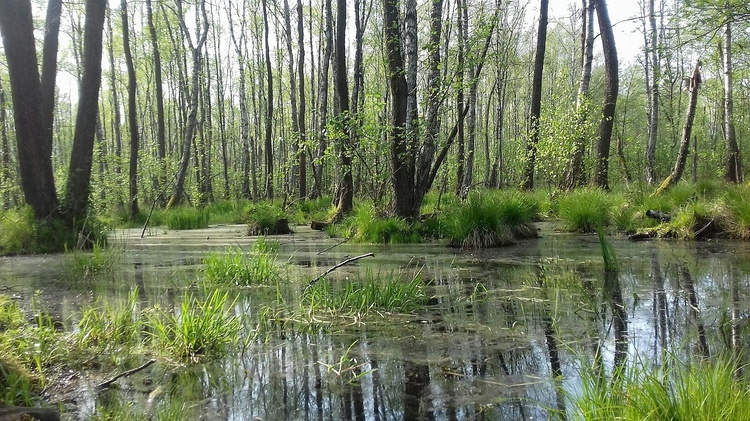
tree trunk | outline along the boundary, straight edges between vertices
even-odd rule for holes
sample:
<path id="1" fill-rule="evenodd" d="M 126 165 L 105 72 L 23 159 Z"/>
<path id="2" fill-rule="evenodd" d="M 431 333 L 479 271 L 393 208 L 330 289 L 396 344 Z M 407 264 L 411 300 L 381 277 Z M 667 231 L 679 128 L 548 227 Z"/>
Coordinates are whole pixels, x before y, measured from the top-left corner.
<path id="1" fill-rule="evenodd" d="M 615 115 L 615 110 L 619 86 L 618 60 L 613 31 L 607 9 L 606 0 L 594 0 L 599 23 L 605 62 L 605 84 L 602 117 L 600 122 L 597 145 L 597 152 L 594 173 L 594 185 L 600 188 L 608 189 L 608 170 L 610 147 Z"/>
<path id="2" fill-rule="evenodd" d="M 323 192 L 322 180 L 323 172 L 323 161 L 327 146 L 326 131 L 328 108 L 328 77 L 333 41 L 332 14 L 331 0 L 324 0 L 325 20 L 324 43 L 323 55 L 321 58 L 320 69 L 318 75 L 319 80 L 318 109 L 318 147 L 313 166 L 315 187 L 313 192 L 316 197 L 320 197 Z"/>
<path id="3" fill-rule="evenodd" d="M 159 161 L 159 188 L 167 182 L 166 151 L 166 138 L 165 115 L 163 96 L 162 65 L 160 51 L 156 29 L 153 17 L 152 0 L 146 0 L 147 14 L 147 20 L 152 48 L 154 72 L 155 98 L 157 113 L 157 157 Z"/>
<path id="4" fill-rule="evenodd" d="M 335 45 L 335 78 L 339 116 L 339 121 L 343 132 L 339 140 L 340 144 L 338 148 L 339 153 L 340 177 L 336 212 L 334 220 L 339 220 L 353 211 L 353 197 L 354 191 L 352 169 L 352 159 L 354 152 L 349 125 L 352 119 L 349 113 L 349 96 L 346 57 L 345 51 L 346 47 L 346 28 L 347 0 L 337 0 L 336 40 Z"/>
<path id="5" fill-rule="evenodd" d="M 55 97 L 56 89 L 57 59 L 59 42 L 59 33 L 62 4 L 62 0 L 49 0 L 47 10 L 42 58 L 41 82 L 42 96 L 42 121 L 44 132 L 44 143 L 46 149 L 42 152 L 46 156 L 51 156 L 52 151 L 53 135 Z"/>
<path id="6" fill-rule="evenodd" d="M 655 194 L 659 194 L 678 183 L 683 173 L 686 163 L 689 150 L 689 143 L 696 110 L 699 87 L 702 81 L 700 71 L 702 63 L 698 60 L 691 75 L 689 85 L 689 103 L 677 158 L 671 174 L 661 183 Z"/>
<path id="7" fill-rule="evenodd" d="M 650 186 L 656 182 L 657 176 L 655 170 L 655 156 L 658 132 L 659 108 L 659 87 L 660 71 L 659 58 L 657 48 L 657 40 L 658 36 L 656 24 L 655 0 L 649 0 L 649 23 L 647 56 L 646 60 L 648 77 L 651 83 L 648 92 L 648 142 L 646 150 L 646 180 Z"/>
<path id="8" fill-rule="evenodd" d="M 246 26 L 246 16 L 244 12 L 245 8 L 243 4 L 235 9 L 231 1 L 229 1 L 229 11 L 228 15 L 230 35 L 232 40 L 237 58 L 238 69 L 240 129 L 240 140 L 242 151 L 242 175 L 241 196 L 246 199 L 250 199 L 254 197 L 251 188 L 251 182 L 250 178 L 251 170 L 251 163 L 250 116 L 248 104 L 246 78 L 246 59 L 247 55 Z M 236 27 L 232 17 L 236 14 L 240 14 L 240 22 L 238 22 Z"/>
<path id="9" fill-rule="evenodd" d="M 304 37 L 303 14 L 302 0 L 297 0 L 297 19 L 298 41 L 298 69 L 299 91 L 299 100 L 298 121 L 299 135 L 297 140 L 298 144 L 299 187 L 298 196 L 301 200 L 307 196 L 307 190 L 306 131 L 305 117 L 306 109 L 305 84 L 305 56 Z"/>
<path id="10" fill-rule="evenodd" d="M 549 0 L 541 0 L 540 11 L 540 16 L 537 33 L 537 45 L 534 63 L 530 112 L 529 123 L 529 139 L 527 144 L 526 157 L 527 161 L 524 173 L 523 190 L 532 190 L 534 187 L 534 179 L 535 165 L 539 135 L 539 122 L 541 110 L 542 81 L 545 51 L 546 51 L 546 42 Z"/>
<path id="11" fill-rule="evenodd" d="M 468 108 L 465 103 L 465 92 L 464 87 L 465 83 L 466 55 L 468 46 L 467 35 L 466 36 L 467 29 L 463 19 L 466 0 L 458 0 L 456 17 L 457 25 L 457 55 L 456 59 L 457 63 L 456 78 L 456 99 L 457 121 L 457 155 L 456 194 L 460 196 L 461 190 L 464 183 L 466 154 L 465 146 L 465 116 L 464 109 L 468 112 Z"/>
<path id="12" fill-rule="evenodd" d="M 200 12 L 203 19 L 201 27 L 195 28 L 200 31 L 197 43 L 194 44 L 184 20 L 184 14 L 182 10 L 182 1 L 178 0 L 177 4 L 178 12 L 178 17 L 180 25 L 188 42 L 189 47 L 192 53 L 192 63 L 193 61 L 191 93 L 186 92 L 187 99 L 189 103 L 189 110 L 185 127 L 183 141 L 181 158 L 172 195 L 166 207 L 172 207 L 181 203 L 184 195 L 184 186 L 190 161 L 191 151 L 198 123 L 197 118 L 197 114 L 200 97 L 200 78 L 202 67 L 202 50 L 206 40 L 208 32 L 208 20 L 205 9 L 205 2 L 201 0 L 200 5 Z"/>
<path id="13" fill-rule="evenodd" d="M 727 154 L 725 176 L 727 181 L 731 183 L 738 183 L 742 181 L 741 159 L 739 149 L 737 143 L 734 123 L 733 100 L 733 88 L 732 37 L 731 25 L 733 17 L 732 12 L 732 7 L 729 2 L 725 2 L 725 8 L 727 15 L 724 27 L 724 101 L 724 128 Z"/>
<path id="14" fill-rule="evenodd" d="M 107 4 L 106 0 L 88 0 L 85 7 L 84 44 L 83 65 L 75 129 L 65 198 L 67 218 L 84 218 L 88 207 L 90 183 L 93 159 L 94 141 L 96 129 L 96 115 L 98 111 L 98 101 L 101 82 L 101 67 L 103 40 L 103 30 Z"/>
<path id="15" fill-rule="evenodd" d="M 576 104 L 578 131 L 578 136 L 575 140 L 573 153 L 565 182 L 565 188 L 571 190 L 585 185 L 585 174 L 584 161 L 587 138 L 584 132 L 584 127 L 588 119 L 588 101 L 593 59 L 594 27 L 593 25 L 594 11 L 594 7 L 593 0 L 583 0 L 583 22 L 582 45 L 582 58 L 581 75 Z"/>
<path id="16" fill-rule="evenodd" d="M 139 144 L 139 136 L 137 120 L 137 99 L 136 97 L 137 85 L 135 69 L 132 55 L 130 49 L 130 41 L 127 4 L 127 0 L 121 0 L 122 29 L 123 33 L 122 40 L 128 75 L 128 120 L 130 136 L 129 180 L 129 194 L 130 216 L 133 220 L 139 215 L 138 200 L 138 173 L 137 175 Z"/>
<path id="17" fill-rule="evenodd" d="M 274 174 L 273 151 L 272 137 L 273 133 L 273 119 L 274 103 L 273 80 L 269 41 L 269 26 L 267 0 L 262 0 L 262 8 L 264 27 L 264 40 L 267 87 L 267 103 L 265 121 L 264 153 L 266 169 L 265 188 L 266 197 L 271 200 L 274 198 Z"/>
<path id="18" fill-rule="evenodd" d="M 113 121 L 114 143 L 114 151 L 117 158 L 115 165 L 114 171 L 119 174 L 121 170 L 120 163 L 120 159 L 122 156 L 122 146 L 121 123 L 120 104 L 117 87 L 117 68 L 120 66 L 116 64 L 114 56 L 114 32 L 111 23 L 111 14 L 108 13 L 107 18 L 108 33 L 109 33 L 108 53 L 110 64 L 110 88 L 112 96 Z"/>
<path id="19" fill-rule="evenodd" d="M 393 205 L 393 212 L 397 217 L 412 218 L 416 217 L 412 194 L 413 190 L 413 180 L 410 176 L 407 139 L 405 130 L 407 117 L 408 86 L 406 80 L 399 26 L 399 16 L 400 4 L 399 0 L 383 0 L 385 38 L 388 69 L 388 83 L 391 95 L 390 142 L 392 174 L 391 179 L 394 192 Z"/>
<path id="20" fill-rule="evenodd" d="M 294 58 L 292 44 L 292 36 L 290 10 L 288 0 L 284 0 L 283 5 L 285 38 L 288 57 L 288 69 L 290 81 L 289 92 L 290 98 L 292 131 L 291 136 L 291 151 L 292 159 L 291 164 L 290 191 L 298 190 L 299 176 L 299 163 L 298 159 L 299 151 L 299 139 L 300 135 L 299 122 L 299 117 L 297 105 L 297 84 L 294 66 Z"/>
<path id="21" fill-rule="evenodd" d="M 45 153 L 47 149 L 43 127 L 42 94 L 35 43 L 31 7 L 30 2 L 22 1 L 16 2 L 0 1 L 0 31 L 3 41 L 11 88 L 21 184 L 27 204 L 31 206 L 37 219 L 45 219 L 57 215 L 58 203 L 50 155 Z"/>

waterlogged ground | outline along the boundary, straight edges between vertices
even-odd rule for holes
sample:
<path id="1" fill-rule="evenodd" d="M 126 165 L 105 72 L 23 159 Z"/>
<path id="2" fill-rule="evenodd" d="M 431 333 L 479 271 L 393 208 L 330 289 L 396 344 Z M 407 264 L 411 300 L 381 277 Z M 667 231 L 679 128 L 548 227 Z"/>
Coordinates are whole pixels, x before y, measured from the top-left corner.
<path id="1" fill-rule="evenodd" d="M 418 272 L 429 284 L 429 306 L 409 314 L 384 314 L 363 318 L 353 317 L 327 331 L 288 331 L 251 340 L 227 358 L 192 366 L 161 362 L 132 376 L 118 380 L 116 388 L 99 392 L 92 387 L 114 371 L 77 373 L 74 389 L 51 392 L 50 401 L 63 401 L 67 419 L 85 419 L 122 405 L 145 416 L 167 411 L 184 415 L 181 419 L 229 420 L 430 419 L 446 420 L 547 419 L 572 411 L 569 400 L 580 391 L 579 369 L 600 354 L 606 371 L 618 362 L 647 361 L 659 364 L 667 356 L 713 355 L 747 343 L 748 293 L 750 282 L 750 246 L 739 242 L 630 242 L 624 239 L 611 239 L 622 270 L 616 275 L 605 276 L 597 236 L 563 235 L 547 224 L 540 226 L 540 238 L 504 248 L 476 251 L 451 249 L 438 245 L 383 246 L 340 244 L 338 240 L 300 226 L 295 235 L 277 237 L 287 278 L 311 279 L 345 258 L 372 252 L 376 254 L 330 273 L 329 278 L 341 283 L 364 276 L 367 271 L 383 277 L 403 273 L 405 281 Z M 123 249 L 117 271 L 94 280 L 71 279 L 65 273 L 63 255 L 0 258 L 0 292 L 18 297 L 29 312 L 41 302 L 69 330 L 80 317 L 76 309 L 97 299 L 124 300 L 136 286 L 144 305 L 175 306 L 186 289 L 200 293 L 202 257 L 230 247 L 250 248 L 254 238 L 244 236 L 245 226 L 220 226 L 209 229 L 177 232 L 153 227 L 141 240 L 139 230 L 118 231 L 113 237 L 114 246 Z M 237 314 L 250 314 L 275 299 L 276 286 L 232 289 L 240 296 L 233 306 Z M 38 304 L 30 302 L 36 290 Z"/>

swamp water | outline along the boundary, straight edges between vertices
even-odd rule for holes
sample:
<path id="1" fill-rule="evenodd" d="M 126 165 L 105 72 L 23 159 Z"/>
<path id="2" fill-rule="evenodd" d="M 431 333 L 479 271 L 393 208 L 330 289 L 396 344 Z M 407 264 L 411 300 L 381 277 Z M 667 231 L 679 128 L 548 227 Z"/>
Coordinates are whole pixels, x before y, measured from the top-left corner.
<path id="1" fill-rule="evenodd" d="M 278 261 L 285 264 L 284 274 L 304 281 L 282 281 L 298 289 L 336 263 L 371 251 L 376 254 L 335 270 L 327 278 L 340 285 L 369 273 L 384 277 L 402 272 L 406 282 L 417 272 L 426 283 L 429 304 L 408 314 L 373 313 L 365 317 L 351 317 L 326 329 L 283 330 L 249 339 L 228 357 L 191 366 L 162 362 L 116 382 L 117 387 L 98 392 L 93 385 L 121 370 L 83 374 L 75 389 L 50 396 L 50 401 L 64 401 L 64 419 L 87 419 L 117 407 L 129 407 L 129 413 L 159 419 L 162 409 L 174 419 L 236 420 L 445 419 L 474 420 L 559 418 L 573 411 L 569 399 L 580 393 L 580 367 L 599 356 L 609 376 L 615 364 L 637 361 L 658 365 L 667 358 L 718 354 L 734 346 L 743 349 L 747 342 L 748 292 L 750 285 L 750 245 L 727 241 L 697 242 L 660 241 L 637 243 L 612 238 L 621 269 L 616 276 L 605 276 L 597 237 L 563 234 L 542 223 L 539 238 L 503 248 L 463 251 L 436 245 L 351 245 L 301 227 L 295 235 L 274 237 L 280 244 Z M 37 291 L 39 301 L 69 330 L 80 320 L 79 306 L 89 303 L 125 301 L 136 287 L 143 306 L 178 307 L 186 289 L 200 294 L 202 258 L 231 246 L 249 250 L 254 238 L 244 236 L 245 226 L 222 226 L 205 230 L 169 231 L 155 227 L 141 240 L 139 230 L 120 230 L 110 239 L 122 252 L 116 272 L 85 281 L 66 279 L 62 255 L 0 258 L 0 286 L 5 294 L 22 298 L 21 305 L 31 311 L 30 297 Z M 230 295 L 239 295 L 232 308 L 238 314 L 251 314 L 276 299 L 276 285 L 230 289 Z M 126 368 L 134 367 L 149 358 L 145 356 Z"/>

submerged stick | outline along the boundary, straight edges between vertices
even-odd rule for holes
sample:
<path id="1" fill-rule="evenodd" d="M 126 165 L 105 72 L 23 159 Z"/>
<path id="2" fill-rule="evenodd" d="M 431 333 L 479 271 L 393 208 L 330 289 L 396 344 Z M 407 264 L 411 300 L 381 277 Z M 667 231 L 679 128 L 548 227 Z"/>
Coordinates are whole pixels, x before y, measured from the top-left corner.
<path id="1" fill-rule="evenodd" d="M 351 237 L 347 237 L 338 243 L 327 248 L 321 251 L 317 252 L 316 256 L 317 255 L 319 255 L 328 251 L 332 249 L 341 245 L 350 240 Z"/>
<path id="2" fill-rule="evenodd" d="M 347 264 L 360 259 L 368 257 L 374 257 L 374 252 L 370 252 L 365 254 L 347 259 L 337 264 L 330 268 L 320 275 L 309 282 L 309 283 L 305 289 L 309 288 L 311 286 L 324 277 L 335 270 Z"/>
<path id="3" fill-rule="evenodd" d="M 156 362 L 156 359 L 151 359 L 139 367 L 121 373 L 102 383 L 96 386 L 98 390 L 99 389 L 103 389 L 109 387 L 113 383 L 119 379 L 123 377 L 129 376 L 133 374 L 143 370 Z"/>

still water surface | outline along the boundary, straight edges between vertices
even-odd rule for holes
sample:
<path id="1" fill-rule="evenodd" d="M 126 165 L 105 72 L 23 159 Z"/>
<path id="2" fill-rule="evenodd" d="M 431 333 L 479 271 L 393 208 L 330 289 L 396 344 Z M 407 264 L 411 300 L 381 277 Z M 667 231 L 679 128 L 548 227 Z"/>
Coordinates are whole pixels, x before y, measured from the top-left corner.
<path id="1" fill-rule="evenodd" d="M 597 237 L 560 233 L 543 223 L 539 239 L 525 240 L 514 246 L 484 250 L 456 250 L 437 245 L 403 245 L 383 246 L 342 244 L 322 253 L 340 241 L 302 227 L 295 235 L 276 237 L 280 243 L 279 262 L 286 262 L 285 273 L 293 278 L 310 279 L 345 258 L 373 251 L 376 257 L 363 259 L 332 272 L 329 278 L 340 284 L 362 276 L 367 271 L 384 276 L 402 272 L 408 278 L 417 272 L 428 282 L 429 306 L 409 314 L 389 314 L 357 320 L 327 332 L 286 332 L 251 342 L 241 351 L 220 360 L 185 368 L 163 364 L 120 382 L 122 386 L 105 394 L 82 388 L 68 404 L 70 419 L 87 418 L 104 405 L 132 404 L 148 412 L 157 400 L 185 408 L 191 419 L 222 420 L 332 420 L 355 419 L 375 420 L 422 419 L 451 420 L 550 419 L 570 411 L 567 400 L 579 391 L 579 367 L 599 354 L 607 371 L 615 364 L 642 361 L 658 364 L 667 356 L 717 355 L 733 346 L 742 347 L 747 343 L 748 293 L 750 277 L 750 248 L 747 243 L 726 241 L 696 242 L 659 241 L 638 243 L 612 238 L 621 268 L 617 275 L 605 276 Z M 139 230 L 117 231 L 112 242 L 123 250 L 119 271 L 87 283 L 65 279 L 61 255 L 0 258 L 0 284 L 7 294 L 23 296 L 38 290 L 43 303 L 70 329 L 80 317 L 76 309 L 97 299 L 124 300 L 136 286 L 145 305 L 175 306 L 186 288 L 199 289 L 202 257 L 230 246 L 249 248 L 254 239 L 243 235 L 244 226 L 222 226 L 204 230 L 176 232 L 154 227 L 141 239 Z M 238 288 L 237 313 L 251 313 L 274 299 L 275 290 L 268 287 Z"/>

